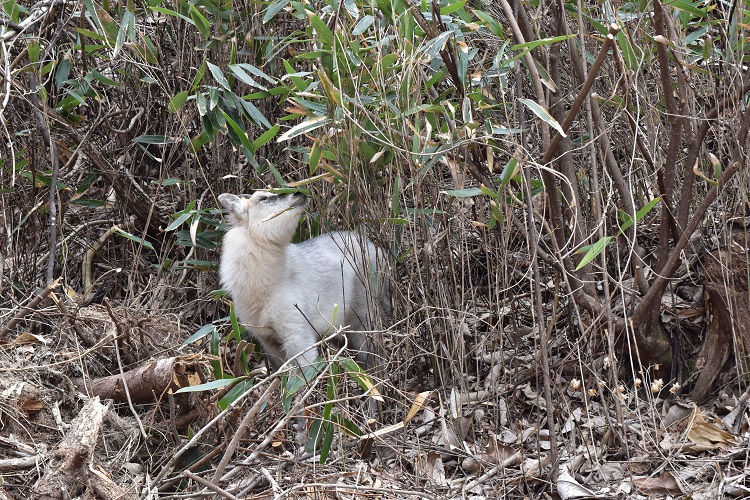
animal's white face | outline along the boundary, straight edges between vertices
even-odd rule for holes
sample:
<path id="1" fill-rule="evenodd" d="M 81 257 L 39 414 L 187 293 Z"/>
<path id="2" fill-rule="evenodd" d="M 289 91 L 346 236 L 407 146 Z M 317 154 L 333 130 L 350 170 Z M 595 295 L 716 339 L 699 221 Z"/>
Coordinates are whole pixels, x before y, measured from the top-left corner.
<path id="1" fill-rule="evenodd" d="M 280 244 L 286 244 L 290 242 L 296 230 L 303 209 L 307 204 L 307 199 L 302 193 L 274 194 L 263 191 L 257 191 L 251 195 L 246 194 L 240 195 L 225 193 L 218 197 L 220 203 L 228 210 L 232 227 L 243 228 L 249 232 L 250 237 L 258 241 Z"/>

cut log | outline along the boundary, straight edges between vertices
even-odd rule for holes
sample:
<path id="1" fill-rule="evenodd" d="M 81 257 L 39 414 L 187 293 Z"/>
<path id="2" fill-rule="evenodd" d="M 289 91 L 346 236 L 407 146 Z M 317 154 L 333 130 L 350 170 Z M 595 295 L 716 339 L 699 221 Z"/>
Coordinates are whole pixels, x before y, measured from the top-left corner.
<path id="1" fill-rule="evenodd" d="M 201 357 L 195 356 L 179 356 L 154 361 L 127 372 L 122 375 L 118 374 L 89 381 L 79 378 L 72 381 L 82 391 L 91 396 L 97 396 L 103 399 L 111 399 L 118 403 L 128 402 L 126 386 L 133 404 L 155 402 L 161 400 L 169 390 L 176 391 L 181 388 L 195 385 L 202 384 Z"/>

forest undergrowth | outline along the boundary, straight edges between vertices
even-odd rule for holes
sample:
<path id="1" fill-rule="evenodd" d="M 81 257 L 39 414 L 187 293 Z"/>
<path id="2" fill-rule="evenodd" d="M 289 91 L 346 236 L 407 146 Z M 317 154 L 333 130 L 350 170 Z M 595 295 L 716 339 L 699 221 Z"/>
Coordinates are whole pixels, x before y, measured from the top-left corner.
<path id="1" fill-rule="evenodd" d="M 153 0 L 117 2 L 43 0 L 33 4 L 5 0 L 0 13 L 0 440 L 0 498 L 419 498 L 742 497 L 748 495 L 748 413 L 750 160 L 750 3 L 746 0 L 608 2 L 558 1 L 296 1 Z M 227 222 L 217 196 L 261 189 L 304 193 L 310 200 L 294 241 L 336 230 L 363 230 L 388 257 L 393 311 L 378 330 L 365 333 L 377 347 L 375 366 L 361 368 L 347 353 L 321 341 L 322 358 L 311 378 L 290 369 L 273 372 L 235 314 L 216 272 Z M 295 442 L 295 422 L 304 415 L 307 442 Z M 376 419 L 366 411 L 369 396 L 379 401 Z"/>

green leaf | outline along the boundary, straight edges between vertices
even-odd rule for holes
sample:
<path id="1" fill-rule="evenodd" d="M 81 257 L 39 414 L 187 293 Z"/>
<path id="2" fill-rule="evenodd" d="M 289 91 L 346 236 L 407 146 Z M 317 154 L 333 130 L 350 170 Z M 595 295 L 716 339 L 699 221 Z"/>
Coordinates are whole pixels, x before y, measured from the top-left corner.
<path id="1" fill-rule="evenodd" d="M 252 146 L 252 150 L 256 151 L 266 144 L 272 139 L 274 138 L 280 129 L 280 125 L 276 124 L 253 141 Z"/>
<path id="2" fill-rule="evenodd" d="M 219 67 L 207 61 L 207 66 L 217 82 L 223 87 L 229 91 L 230 87 L 222 72 Z"/>
<path id="3" fill-rule="evenodd" d="M 275 17 L 277 13 L 281 11 L 285 6 L 289 4 L 290 0 L 280 0 L 273 3 L 268 6 L 262 20 L 262 23 L 265 24 Z"/>
<path id="4" fill-rule="evenodd" d="M 188 91 L 181 91 L 174 96 L 170 101 L 168 105 L 168 112 L 173 113 L 177 111 L 182 108 L 186 101 L 188 97 Z"/>
<path id="5" fill-rule="evenodd" d="M 373 23 L 375 19 L 374 16 L 368 14 L 362 17 L 359 21 L 354 27 L 351 34 L 353 36 L 358 36 L 365 32 Z"/>
<path id="6" fill-rule="evenodd" d="M 237 378 L 224 378 L 205 383 L 193 386 L 184 387 L 175 392 L 175 394 L 208 391 L 225 387 L 236 383 L 240 381 L 245 379 L 245 377 L 239 377 Z"/>
<path id="7" fill-rule="evenodd" d="M 526 106 L 535 114 L 541 119 L 548 124 L 557 130 L 561 135 L 561 136 L 566 137 L 566 135 L 560 124 L 552 117 L 546 109 L 535 101 L 530 99 L 520 98 L 517 100 Z"/>
<path id="8" fill-rule="evenodd" d="M 466 198 L 478 196 L 482 195 L 482 192 L 480 188 L 465 188 L 467 189 L 451 190 L 442 191 L 442 193 L 451 196 L 459 198 Z"/>
<path id="9" fill-rule="evenodd" d="M 263 126 L 266 128 L 271 128 L 271 124 L 267 119 L 253 103 L 242 98 L 238 98 L 237 101 L 243 109 L 248 117 L 254 122 L 259 125 Z"/>
<path id="10" fill-rule="evenodd" d="M 39 62 L 40 54 L 40 45 L 38 41 L 32 39 L 29 43 L 27 50 L 30 62 L 35 63 Z"/>
<path id="11" fill-rule="evenodd" d="M 409 116 L 415 114 L 419 112 L 432 113 L 443 113 L 447 109 L 443 106 L 438 104 L 422 104 L 417 106 L 410 108 L 403 112 L 403 116 Z"/>
<path id="12" fill-rule="evenodd" d="M 253 87 L 258 88 L 262 90 L 268 90 L 264 85 L 260 84 L 253 78 L 244 70 L 243 65 L 230 65 L 229 68 L 230 72 L 241 81 L 246 84 Z"/>
<path id="13" fill-rule="evenodd" d="M 106 36 L 100 34 L 83 28 L 76 28 L 76 32 L 80 33 L 79 34 L 92 39 L 92 40 L 105 41 L 107 40 Z"/>
<path id="14" fill-rule="evenodd" d="M 209 40 L 211 37 L 211 27 L 209 22 L 197 8 L 191 3 L 189 6 L 189 14 L 191 19 L 200 33 L 204 39 Z"/>
<path id="15" fill-rule="evenodd" d="M 399 214 L 401 211 L 400 203 L 401 191 L 401 179 L 399 174 L 396 174 L 393 184 L 391 197 L 390 216 L 391 220 L 397 219 Z"/>
<path id="16" fill-rule="evenodd" d="M 326 432 L 323 438 L 321 445 L 320 459 L 319 462 L 321 464 L 325 464 L 330 452 L 334 434 L 335 425 L 329 424 L 326 427 Z"/>
<path id="17" fill-rule="evenodd" d="M 202 326 L 197 332 L 192 335 L 182 343 L 180 347 L 183 348 L 194 342 L 214 333 L 216 330 L 215 324 L 210 323 L 209 324 Z"/>
<path id="18" fill-rule="evenodd" d="M 231 333 L 227 336 L 226 341 L 234 340 L 237 342 L 241 342 L 241 336 L 242 330 L 236 315 L 236 311 L 233 301 L 230 305 L 230 323 L 232 327 Z"/>
<path id="19" fill-rule="evenodd" d="M 310 20 L 312 26 L 315 30 L 320 38 L 323 44 L 331 49 L 333 47 L 334 39 L 333 33 L 331 31 L 328 27 L 317 15 L 313 15 Z"/>
<path id="20" fill-rule="evenodd" d="M 69 204 L 74 205 L 92 208 L 101 208 L 106 206 L 106 203 L 104 201 L 92 199 L 83 198 L 79 198 L 70 201 Z"/>
<path id="21" fill-rule="evenodd" d="M 20 16 L 21 10 L 15 0 L 4 0 L 3 3 L 3 9 L 5 13 L 9 16 L 12 22 L 18 24 L 20 21 Z"/>
<path id="22" fill-rule="evenodd" d="M 461 108 L 462 114 L 462 120 L 465 124 L 470 123 L 474 121 L 472 115 L 472 108 L 471 99 L 466 95 L 463 100 Z"/>
<path id="23" fill-rule="evenodd" d="M 119 234 L 127 239 L 128 239 L 142 245 L 150 250 L 155 251 L 153 245 L 149 242 L 143 239 L 125 231 L 115 226 L 114 230 Z"/>
<path id="24" fill-rule="evenodd" d="M 338 107 L 342 107 L 343 103 L 341 94 L 330 79 L 326 73 L 322 71 L 317 71 L 318 78 L 325 94 L 329 101 L 331 101 L 334 106 Z"/>
<path id="25" fill-rule="evenodd" d="M 314 419 L 310 427 L 307 440 L 305 444 L 305 453 L 313 453 L 316 449 L 322 437 L 324 424 L 321 419 Z"/>
<path id="26" fill-rule="evenodd" d="M 501 223 L 504 221 L 504 215 L 500 207 L 495 200 L 490 200 L 490 206 L 492 217 L 491 221 L 491 226 L 494 226 L 494 221 Z"/>
<path id="27" fill-rule="evenodd" d="M 195 203 L 194 199 L 189 206 L 171 223 L 168 226 L 164 231 L 167 232 L 175 230 L 179 227 L 186 221 L 194 215 L 196 214 L 192 209 Z"/>
<path id="28" fill-rule="evenodd" d="M 204 59 L 202 63 L 195 76 L 191 85 L 191 91 L 197 89 L 205 73 L 206 65 L 206 60 Z"/>
<path id="29" fill-rule="evenodd" d="M 308 161 L 310 168 L 310 174 L 312 175 L 316 172 L 319 165 L 320 160 L 322 152 L 322 148 L 319 142 L 315 141 L 312 146 L 310 152 Z"/>
<path id="30" fill-rule="evenodd" d="M 229 134 L 231 138 L 252 152 L 253 150 L 253 146 L 249 139 L 245 130 L 241 125 L 234 120 L 232 118 L 230 115 L 223 111 L 222 112 L 227 123 L 229 126 Z"/>
<path id="31" fill-rule="evenodd" d="M 326 125 L 332 121 L 325 115 L 318 117 L 309 119 L 302 122 L 293 127 L 280 136 L 277 140 L 277 142 L 283 142 L 321 127 Z"/>
<path id="32" fill-rule="evenodd" d="M 179 186 L 179 184 L 183 182 L 182 180 L 178 178 L 168 177 L 168 178 L 157 180 L 152 181 L 153 184 L 160 186 L 166 186 L 164 187 L 173 186 Z"/>
<path id="33" fill-rule="evenodd" d="M 232 65 L 232 66 L 241 68 L 249 73 L 265 80 L 271 84 L 276 84 L 277 82 L 276 80 L 262 71 L 256 67 L 252 65 L 245 63 L 240 63 Z"/>
<path id="34" fill-rule="evenodd" d="M 497 197 L 497 193 L 491 189 L 483 185 L 479 188 L 482 194 L 491 198 L 493 198 Z"/>
<path id="35" fill-rule="evenodd" d="M 661 201 L 661 197 L 657 197 L 649 202 L 649 203 L 639 210 L 638 210 L 636 214 L 635 221 L 638 222 L 655 207 L 655 205 Z"/>
<path id="36" fill-rule="evenodd" d="M 423 50 L 429 61 L 431 61 L 436 58 L 447 42 L 449 38 L 453 35 L 453 31 L 445 31 L 427 43 L 422 50 Z"/>
<path id="37" fill-rule="evenodd" d="M 579 270 L 590 262 L 599 255 L 614 238 L 612 235 L 603 237 L 593 245 L 579 249 L 577 253 L 579 253 L 588 249 L 588 250 L 581 261 L 576 268 L 576 271 Z"/>
<path id="38" fill-rule="evenodd" d="M 128 32 L 134 26 L 135 20 L 133 15 L 130 11 L 126 9 L 123 14 L 120 27 L 117 34 L 115 45 L 112 57 L 113 59 L 116 58 L 124 43 Z"/>
<path id="39" fill-rule="evenodd" d="M 253 388 L 254 384 L 254 378 L 248 378 L 243 380 L 242 380 L 229 390 L 223 398 L 217 402 L 217 407 L 222 411 L 235 401 L 242 395 L 249 390 Z"/>
<path id="40" fill-rule="evenodd" d="M 144 144 L 154 144 L 163 145 L 174 144 L 175 140 L 171 138 L 161 135 L 142 135 L 133 139 L 133 142 Z"/>
<path id="41" fill-rule="evenodd" d="M 378 401 L 383 402 L 383 398 L 379 393 L 373 382 L 371 377 L 351 358 L 341 358 L 341 364 L 346 372 L 363 390 L 370 397 Z"/>
<path id="42" fill-rule="evenodd" d="M 448 15 L 461 9 L 465 6 L 467 0 L 461 0 L 445 6 L 440 6 L 440 15 Z"/>
<path id="43" fill-rule="evenodd" d="M 623 57 L 623 59 L 627 67 L 634 70 L 638 69 L 640 62 L 633 45 L 624 30 L 620 31 L 616 36 L 617 42 Z"/>
<path id="44" fill-rule="evenodd" d="M 706 17 L 706 10 L 698 7 L 694 4 L 679 0 L 670 0 L 665 2 L 665 6 L 670 6 L 682 11 L 690 14 L 695 17 L 699 17 L 701 18 Z"/>
<path id="45" fill-rule="evenodd" d="M 506 39 L 505 34 L 503 29 L 499 22 L 490 15 L 482 11 L 478 10 L 473 10 L 474 13 L 483 23 L 494 34 L 502 39 Z"/>
<path id="46" fill-rule="evenodd" d="M 569 35 L 565 35 L 559 36 L 540 39 L 512 46 L 510 50 L 530 50 L 543 45 L 550 45 L 559 42 L 567 40 L 578 35 L 575 34 L 571 34 Z"/>
<path id="47" fill-rule="evenodd" d="M 290 410 L 292 398 L 295 394 L 307 385 L 308 382 L 313 380 L 326 366 L 326 362 L 318 362 L 312 365 L 307 366 L 302 370 L 298 367 L 292 370 L 282 383 L 282 402 L 286 412 Z"/>
<path id="48" fill-rule="evenodd" d="M 492 135 L 509 135 L 516 134 L 520 133 L 524 131 L 524 129 L 518 128 L 509 128 L 501 126 L 497 126 L 493 124 L 491 127 Z"/>
<path id="49" fill-rule="evenodd" d="M 500 176 L 500 180 L 501 186 L 506 186 L 512 178 L 516 175 L 517 171 L 518 162 L 516 158 L 512 157 L 505 166 Z"/>
<path id="50" fill-rule="evenodd" d="M 94 79 L 106 85 L 112 86 L 116 87 L 121 85 L 120 83 L 110 79 L 104 76 L 104 75 L 97 71 L 92 71 L 91 73 Z"/>
<path id="51" fill-rule="evenodd" d="M 162 7 L 154 6 L 148 9 L 164 14 L 172 16 L 177 17 L 189 23 L 190 24 L 195 25 L 195 22 L 191 18 L 177 12 L 173 10 Z"/>
<path id="52" fill-rule="evenodd" d="M 196 96 L 196 103 L 199 113 L 201 117 L 205 116 L 208 112 L 208 103 L 203 93 L 197 93 Z"/>

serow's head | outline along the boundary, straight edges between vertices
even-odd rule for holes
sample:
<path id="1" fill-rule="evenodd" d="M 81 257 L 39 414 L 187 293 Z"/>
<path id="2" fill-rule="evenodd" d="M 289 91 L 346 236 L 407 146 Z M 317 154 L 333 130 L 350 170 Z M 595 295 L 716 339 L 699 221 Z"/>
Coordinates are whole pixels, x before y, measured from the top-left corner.
<path id="1" fill-rule="evenodd" d="M 307 203 L 307 197 L 301 193 L 275 194 L 264 191 L 256 191 L 251 195 L 247 194 L 237 195 L 226 193 L 219 195 L 218 200 L 229 213 L 229 219 L 232 227 L 241 228 L 247 231 L 250 237 L 258 241 L 262 241 L 281 245 L 289 243 L 293 237 L 303 210 Z"/>

